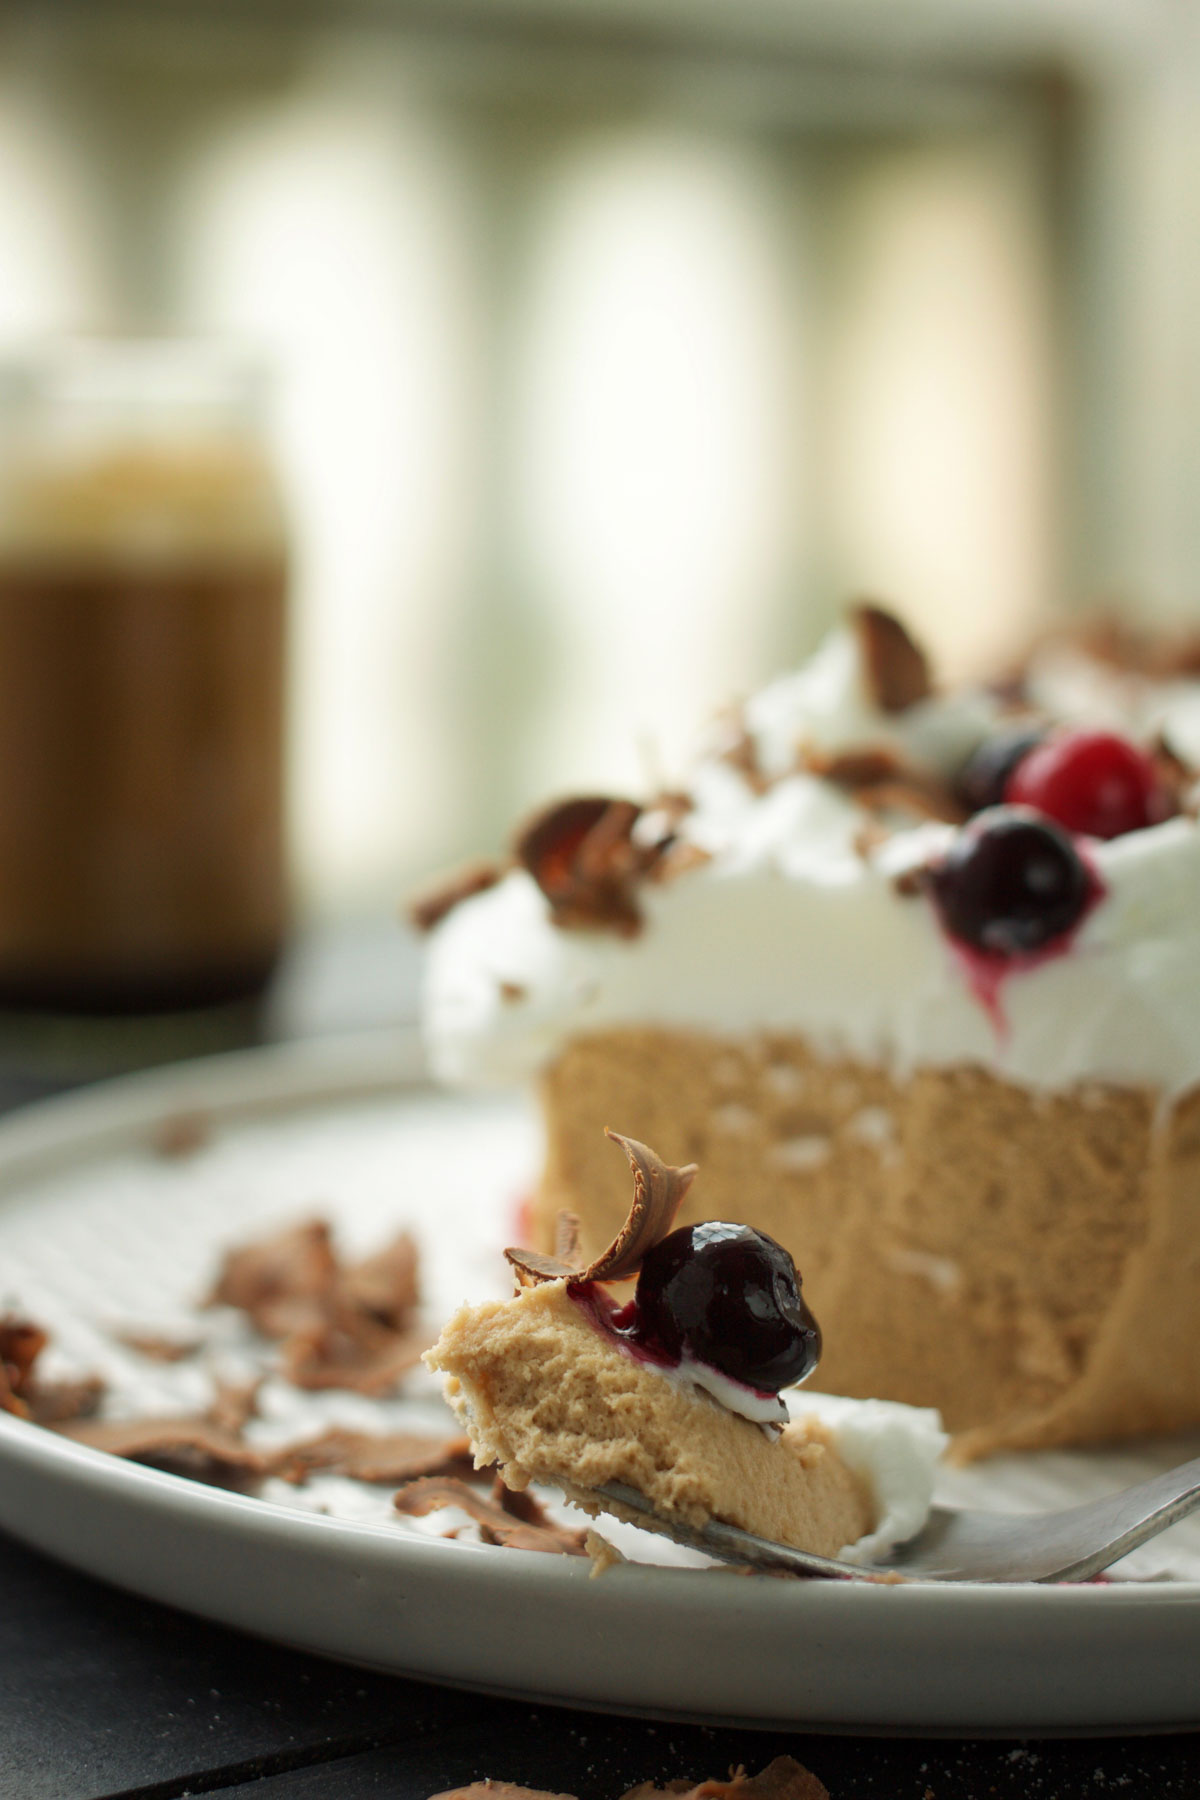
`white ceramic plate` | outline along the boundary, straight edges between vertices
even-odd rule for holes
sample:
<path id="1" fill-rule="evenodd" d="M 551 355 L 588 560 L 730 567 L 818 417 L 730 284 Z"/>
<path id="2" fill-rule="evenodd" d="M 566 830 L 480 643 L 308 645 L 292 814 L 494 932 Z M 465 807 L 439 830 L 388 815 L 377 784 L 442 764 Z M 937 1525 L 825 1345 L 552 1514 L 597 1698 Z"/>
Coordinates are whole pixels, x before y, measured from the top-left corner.
<path id="1" fill-rule="evenodd" d="M 488 1548 L 394 1521 L 383 1496 L 358 1516 L 326 1516 L 303 1506 L 352 1511 L 343 1492 L 254 1500 L 116 1460 L 0 1414 L 0 1525 L 51 1554 L 133 1591 L 294 1646 L 382 1669 L 538 1699 L 693 1718 L 823 1728 L 1035 1733 L 1196 1727 L 1200 1722 L 1200 1582 L 1173 1578 L 1072 1588 L 825 1585 L 795 1583 L 678 1567 L 622 1566 L 591 1580 L 587 1561 Z M 128 1411 L 185 1406 L 201 1372 L 188 1364 L 161 1370 L 113 1344 L 113 1324 L 173 1324 L 204 1291 L 219 1247 L 267 1222 L 326 1209 L 352 1245 L 366 1246 L 403 1221 L 418 1229 L 434 1307 L 502 1284 L 496 1251 L 511 1223 L 510 1205 L 537 1162 L 536 1128 L 521 1106 L 436 1096 L 421 1087 L 419 1059 L 410 1041 L 379 1038 L 213 1059 L 107 1085 L 30 1109 L 0 1124 L 0 1304 L 16 1304 L 53 1328 L 59 1368 L 101 1368 Z M 955 1491 L 1019 1507 L 1095 1490 L 1196 1452 L 1178 1443 L 1105 1459 L 1077 1454 L 1015 1460 L 950 1480 Z M 165 1119 L 196 1111 L 212 1123 L 212 1137 L 194 1156 L 166 1159 L 153 1148 Z M 1198 1539 L 1177 1535 L 1154 1567 L 1189 1572 Z M 440 1403 L 419 1381 L 407 1415 L 431 1418 Z M 283 1401 L 263 1430 L 291 1428 Z M 338 1400 L 311 1403 L 334 1418 Z"/>

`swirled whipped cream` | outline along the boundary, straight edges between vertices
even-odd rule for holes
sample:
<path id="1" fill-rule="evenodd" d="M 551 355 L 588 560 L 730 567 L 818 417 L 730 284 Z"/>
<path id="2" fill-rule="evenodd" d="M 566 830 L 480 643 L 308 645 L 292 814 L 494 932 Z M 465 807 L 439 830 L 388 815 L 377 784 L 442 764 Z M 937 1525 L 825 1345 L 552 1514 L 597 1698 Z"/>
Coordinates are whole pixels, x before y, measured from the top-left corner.
<path id="1" fill-rule="evenodd" d="M 963 827 L 960 819 L 921 816 L 929 793 L 949 792 L 971 754 L 1011 719 L 1012 700 L 979 688 L 889 701 L 871 667 L 863 631 L 848 627 L 834 633 L 802 670 L 773 683 L 745 703 L 732 748 L 728 731 L 705 745 L 671 817 L 672 855 L 636 889 L 640 928 L 622 932 L 567 921 L 528 868 L 519 866 L 449 909 L 432 932 L 423 1013 L 434 1070 L 451 1083 L 506 1083 L 528 1079 L 578 1036 L 632 1026 L 739 1036 L 758 1031 L 801 1035 L 817 1053 L 882 1065 L 900 1077 L 919 1066 L 973 1064 L 1030 1087 L 1060 1089 L 1091 1081 L 1141 1085 L 1173 1095 L 1200 1081 L 1200 830 L 1187 805 L 1163 822 L 1084 846 L 1096 899 L 1053 955 L 1012 960 L 997 1007 L 986 1006 L 927 889 L 912 877 L 944 859 Z M 1200 758 L 1200 680 L 1151 678 L 1107 667 L 1081 651 L 1057 649 L 1032 660 L 1019 704 L 1045 725 L 1090 718 L 1170 745 L 1186 796 Z M 634 845 L 655 817 L 653 802 L 632 830 Z M 879 763 L 874 780 L 853 768 L 863 757 Z"/>

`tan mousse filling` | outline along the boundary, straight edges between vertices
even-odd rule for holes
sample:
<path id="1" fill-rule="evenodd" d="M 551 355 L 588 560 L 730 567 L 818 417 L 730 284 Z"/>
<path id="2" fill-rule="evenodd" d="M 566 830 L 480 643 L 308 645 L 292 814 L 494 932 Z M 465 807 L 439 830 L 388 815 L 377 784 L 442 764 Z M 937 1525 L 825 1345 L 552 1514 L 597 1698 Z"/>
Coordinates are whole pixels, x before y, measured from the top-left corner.
<path id="1" fill-rule="evenodd" d="M 831 1557 L 874 1527 L 874 1502 L 815 1421 L 789 1426 L 778 1439 L 683 1383 L 677 1383 L 630 1357 L 590 1323 L 559 1281 L 522 1291 L 511 1301 L 464 1308 L 449 1322 L 427 1360 L 451 1377 L 447 1394 L 471 1440 L 478 1465 L 497 1463 L 508 1485 L 519 1489 L 534 1481 L 557 1485 L 594 1512 L 587 1492 L 612 1481 L 637 1488 L 658 1510 L 697 1527 L 713 1516 L 768 1537 Z"/>
<path id="2" fill-rule="evenodd" d="M 537 1241 L 545 1242 L 559 1207 L 580 1214 L 585 1254 L 607 1242 L 627 1210 L 627 1180 L 600 1133 L 609 1120 L 654 1145 L 669 1162 L 700 1162 L 705 1176 L 684 1202 L 678 1222 L 717 1217 L 749 1222 L 782 1242 L 794 1255 L 827 1346 L 816 1382 L 822 1389 L 940 1408 L 961 1454 L 1167 1431 L 1200 1422 L 1200 1096 L 1193 1093 L 1160 1122 L 1153 1094 L 1099 1083 L 1059 1095 L 1032 1092 L 977 1068 L 923 1069 L 902 1083 L 870 1065 L 820 1059 L 795 1035 L 732 1042 L 690 1032 L 634 1029 L 596 1034 L 570 1044 L 543 1078 L 548 1155 L 536 1216 Z"/>

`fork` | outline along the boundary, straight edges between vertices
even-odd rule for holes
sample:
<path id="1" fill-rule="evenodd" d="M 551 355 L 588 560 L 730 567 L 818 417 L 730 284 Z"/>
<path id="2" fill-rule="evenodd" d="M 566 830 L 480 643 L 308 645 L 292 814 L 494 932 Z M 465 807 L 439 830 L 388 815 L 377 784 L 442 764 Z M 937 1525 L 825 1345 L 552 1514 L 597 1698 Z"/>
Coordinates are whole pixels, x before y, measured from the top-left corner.
<path id="1" fill-rule="evenodd" d="M 640 1516 L 642 1524 L 687 1547 L 738 1565 L 785 1570 L 809 1577 L 877 1582 L 896 1578 L 956 1582 L 1084 1582 L 1200 1507 L 1200 1461 L 1199 1457 L 1165 1473 L 1111 1495 L 1054 1512 L 1011 1514 L 933 1506 L 921 1532 L 874 1563 L 858 1565 L 819 1556 L 751 1534 L 714 1518 L 698 1530 L 657 1512 L 637 1489 L 613 1482 L 593 1490 L 599 1501 L 608 1500 Z"/>

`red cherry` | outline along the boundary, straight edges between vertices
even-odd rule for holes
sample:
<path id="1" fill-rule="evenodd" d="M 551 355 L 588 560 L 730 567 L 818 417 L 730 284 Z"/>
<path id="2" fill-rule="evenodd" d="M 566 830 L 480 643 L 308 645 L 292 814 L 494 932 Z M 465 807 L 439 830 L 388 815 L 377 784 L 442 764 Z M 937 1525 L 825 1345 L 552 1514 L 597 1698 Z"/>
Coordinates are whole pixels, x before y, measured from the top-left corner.
<path id="1" fill-rule="evenodd" d="M 1032 749 L 1016 766 L 1005 785 L 1005 801 L 1035 808 L 1070 831 L 1100 839 L 1108 839 L 1158 823 L 1171 811 L 1151 757 L 1115 732 L 1066 730 Z"/>

